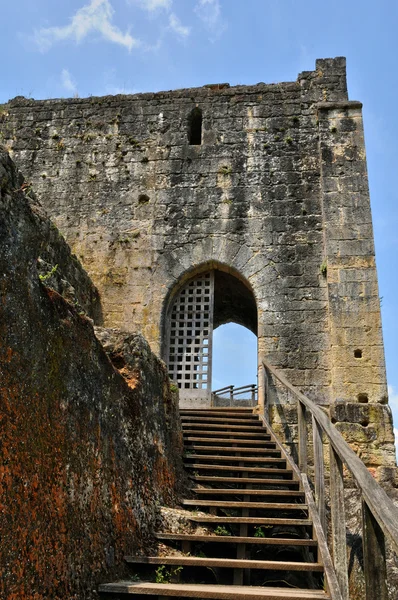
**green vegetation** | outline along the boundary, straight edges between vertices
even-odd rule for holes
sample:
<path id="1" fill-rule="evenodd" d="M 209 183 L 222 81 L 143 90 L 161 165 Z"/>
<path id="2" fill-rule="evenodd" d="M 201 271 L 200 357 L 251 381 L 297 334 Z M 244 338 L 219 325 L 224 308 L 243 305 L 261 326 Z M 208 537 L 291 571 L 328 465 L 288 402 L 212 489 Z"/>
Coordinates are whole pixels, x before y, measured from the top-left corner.
<path id="1" fill-rule="evenodd" d="M 155 570 L 155 583 L 166 584 L 170 582 L 172 578 L 177 578 L 179 574 L 183 569 L 182 565 L 177 567 L 167 570 L 165 565 L 162 565 Z"/>
<path id="2" fill-rule="evenodd" d="M 131 136 L 128 140 L 129 143 L 133 146 L 137 148 L 139 148 L 141 145 L 140 141 L 132 137 Z"/>
<path id="3" fill-rule="evenodd" d="M 230 536 L 231 534 L 231 532 L 224 527 L 219 525 L 214 531 L 215 534 L 219 536 Z"/>
<path id="4" fill-rule="evenodd" d="M 42 283 L 44 283 L 53 276 L 56 272 L 58 268 L 58 264 L 56 264 L 56 265 L 52 267 L 52 269 L 45 274 L 39 274 L 39 278 Z"/>
<path id="5" fill-rule="evenodd" d="M 255 527 L 255 530 L 254 537 L 259 538 L 265 538 L 265 534 L 263 529 L 260 525 L 260 527 Z"/>
<path id="6" fill-rule="evenodd" d="M 231 166 L 225 165 L 223 166 L 222 166 L 218 169 L 218 173 L 224 175 L 228 175 L 232 173 L 232 169 Z"/>
<path id="7" fill-rule="evenodd" d="M 325 278 L 327 274 L 327 263 L 326 258 L 322 263 L 320 267 L 320 272 Z"/>

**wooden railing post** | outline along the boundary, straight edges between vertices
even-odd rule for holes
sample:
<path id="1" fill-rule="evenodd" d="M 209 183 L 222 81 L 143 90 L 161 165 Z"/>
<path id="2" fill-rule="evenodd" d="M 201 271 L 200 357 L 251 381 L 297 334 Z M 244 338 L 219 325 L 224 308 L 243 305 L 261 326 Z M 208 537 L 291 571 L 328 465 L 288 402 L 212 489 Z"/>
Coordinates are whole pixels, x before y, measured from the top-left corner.
<path id="1" fill-rule="evenodd" d="M 325 493 L 324 464 L 324 458 L 322 438 L 322 430 L 314 416 L 312 416 L 313 434 L 314 469 L 314 479 L 316 503 L 321 523 L 325 534 L 327 533 L 326 520 Z"/>
<path id="2" fill-rule="evenodd" d="M 230 406 L 232 406 L 234 395 L 234 387 L 232 384 L 230 387 Z"/>
<path id="3" fill-rule="evenodd" d="M 330 495 L 331 517 L 332 540 L 333 550 L 333 560 L 337 578 L 339 584 L 342 600 L 349 600 L 349 589 L 347 563 L 346 530 L 345 507 L 344 500 L 343 465 L 341 460 L 334 450 L 332 444 L 329 444 L 330 452 Z"/>
<path id="4" fill-rule="evenodd" d="M 256 385 L 254 384 L 252 384 L 251 389 L 251 398 L 253 406 L 254 406 L 255 400 L 256 389 Z"/>
<path id="5" fill-rule="evenodd" d="M 298 436 L 299 458 L 299 468 L 301 472 L 307 474 L 307 432 L 306 411 L 306 407 L 299 401 L 297 402 L 298 416 Z"/>
<path id="6" fill-rule="evenodd" d="M 366 600 L 388 600 L 386 563 L 385 542 L 384 534 L 373 515 L 366 502 L 362 499 L 363 535 L 364 568 Z"/>

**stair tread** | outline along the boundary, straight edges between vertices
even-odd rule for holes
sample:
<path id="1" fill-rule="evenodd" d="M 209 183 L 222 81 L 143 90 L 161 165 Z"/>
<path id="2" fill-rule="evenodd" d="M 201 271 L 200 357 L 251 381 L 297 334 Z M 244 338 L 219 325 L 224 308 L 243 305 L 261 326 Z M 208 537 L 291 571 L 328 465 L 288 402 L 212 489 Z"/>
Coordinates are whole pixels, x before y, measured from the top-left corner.
<path id="1" fill-rule="evenodd" d="M 216 412 L 231 413 L 241 413 L 245 412 L 253 414 L 253 407 L 210 407 L 206 408 L 181 408 L 179 411 L 180 415 L 194 412 L 196 413 L 200 413 L 204 414 Z"/>
<path id="2" fill-rule="evenodd" d="M 247 452 L 261 454 L 266 454 L 264 453 L 273 454 L 281 454 L 280 449 L 266 448 L 250 448 L 246 447 L 222 446 L 206 446 L 193 444 L 189 446 L 186 446 L 186 450 L 204 450 L 208 451 L 210 450 L 220 452 L 218 451 L 227 452 Z"/>
<path id="3" fill-rule="evenodd" d="M 233 495 L 270 496 L 304 497 L 305 496 L 304 492 L 299 491 L 285 490 L 274 490 L 240 489 L 230 489 L 206 488 L 194 487 L 190 490 L 198 494 L 209 495 Z"/>
<path id="4" fill-rule="evenodd" d="M 263 440 L 271 441 L 271 435 L 267 434 L 265 428 L 263 432 L 236 431 L 228 431 L 222 430 L 210 431 L 207 429 L 198 430 L 200 429 L 183 429 L 183 434 L 185 435 L 190 434 L 212 436 L 224 436 L 245 437 L 260 438 Z"/>
<path id="5" fill-rule="evenodd" d="M 197 427 L 202 427 L 205 425 L 209 428 L 219 428 L 221 431 L 226 429 L 235 431 L 243 431 L 241 432 L 256 430 L 267 432 L 266 431 L 261 422 L 260 425 L 255 424 L 251 425 L 247 424 L 248 425 L 240 425 L 228 424 L 224 425 L 219 423 L 209 422 L 205 423 L 201 421 L 198 422 L 194 421 L 187 422 L 187 426 L 192 427 L 199 426 Z M 209 421 L 213 421 L 210 418 Z"/>
<path id="6" fill-rule="evenodd" d="M 231 466 L 225 465 L 203 464 L 198 463 L 194 464 L 184 464 L 184 466 L 190 468 L 194 469 L 219 470 L 223 470 L 239 472 L 246 471 L 244 472 L 249 472 L 283 474 L 292 474 L 291 470 L 287 469 L 269 468 L 253 467 Z"/>
<path id="7" fill-rule="evenodd" d="M 180 417 L 183 423 L 190 422 L 209 422 L 214 424 L 218 421 L 229 424 L 244 424 L 251 427 L 263 427 L 262 421 L 259 421 L 257 417 L 252 417 L 243 419 L 236 417 L 221 415 L 218 417 L 214 415 L 210 416 L 202 416 L 189 415 Z"/>
<path id="8" fill-rule="evenodd" d="M 193 436 L 191 437 L 186 437 L 184 442 L 208 442 L 212 444 L 217 443 L 240 444 L 250 444 L 254 446 L 263 445 L 267 444 L 271 446 L 276 447 L 276 443 L 269 440 L 262 440 L 252 439 L 254 440 L 246 439 L 234 439 L 218 438 L 210 437 L 212 438 L 204 437 L 197 437 Z M 209 448 L 213 448 L 213 446 L 209 446 Z"/>
<path id="9" fill-rule="evenodd" d="M 202 418 L 227 419 L 239 419 L 243 421 L 247 421 L 249 422 L 259 418 L 251 413 L 233 413 L 235 414 L 227 413 L 222 413 L 218 412 L 202 414 L 195 412 L 192 413 L 180 415 L 181 420 L 185 419 L 194 418 Z"/>
<path id="10" fill-rule="evenodd" d="M 158 584 L 148 582 L 120 581 L 115 583 L 99 585 L 99 592 L 158 595 L 169 596 L 176 596 L 206 598 L 216 598 L 224 600 L 234 600 L 237 598 L 242 598 L 246 600 L 250 600 L 258 598 L 264 598 L 267 600 L 286 600 L 290 599 L 305 600 L 318 600 L 316 599 L 330 600 L 330 596 L 322 590 L 312 590 L 269 587 L 228 585 L 185 584 L 165 583 Z"/>
<path id="11" fill-rule="evenodd" d="M 214 501 L 194 499 L 194 500 L 187 499 L 182 501 L 183 506 L 201 506 L 216 507 L 239 508 L 251 508 L 274 509 L 297 510 L 307 510 L 307 504 L 276 503 L 235 501 Z"/>
<path id="12" fill-rule="evenodd" d="M 312 522 L 310 519 L 276 518 L 254 517 L 232 517 L 210 516 L 203 517 L 195 515 L 188 517 L 190 521 L 201 523 L 215 523 L 213 524 L 221 523 L 239 524 L 268 525 L 308 526 L 312 526 Z"/>
<path id="13" fill-rule="evenodd" d="M 286 462 L 286 458 L 280 457 L 281 458 L 265 457 L 233 456 L 207 455 L 190 454 L 183 458 L 192 460 L 195 459 L 216 461 L 215 460 L 223 461 L 244 462 L 266 462 L 277 463 Z"/>
<path id="14" fill-rule="evenodd" d="M 296 546 L 308 546 L 315 547 L 318 545 L 318 541 L 311 539 L 291 538 L 261 537 L 247 536 L 207 535 L 164 533 L 156 533 L 155 537 L 160 540 L 181 541 L 194 541 L 214 543 L 243 543 L 261 545 L 273 545 Z"/>
<path id="15" fill-rule="evenodd" d="M 218 483 L 238 483 L 244 484 L 248 483 L 253 484 L 274 485 L 281 486 L 286 486 L 299 485 L 299 481 L 295 480 L 257 478 L 243 477 L 227 477 L 205 476 L 195 475 L 197 476 L 190 475 L 190 478 L 197 482 Z"/>
<path id="16" fill-rule="evenodd" d="M 223 567 L 226 568 L 246 568 L 270 570 L 318 571 L 323 572 L 323 565 L 319 563 L 284 561 L 268 561 L 244 559 L 236 559 L 210 558 L 191 556 L 187 557 L 175 556 L 137 557 L 133 557 L 127 556 L 124 561 L 133 564 L 157 564 L 189 566 Z"/>

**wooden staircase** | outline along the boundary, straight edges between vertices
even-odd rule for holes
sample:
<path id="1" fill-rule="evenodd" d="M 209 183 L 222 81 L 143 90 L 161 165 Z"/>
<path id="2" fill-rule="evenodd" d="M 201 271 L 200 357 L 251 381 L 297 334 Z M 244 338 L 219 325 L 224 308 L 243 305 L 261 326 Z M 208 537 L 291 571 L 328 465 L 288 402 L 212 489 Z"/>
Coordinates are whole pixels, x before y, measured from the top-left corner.
<path id="1" fill-rule="evenodd" d="M 99 590 L 102 598 L 122 599 L 130 595 L 197 598 L 241 598 L 245 600 L 261 598 L 272 600 L 330 600 L 331 596 L 325 591 L 324 571 L 313 526 L 300 482 L 283 451 L 251 409 L 239 408 L 213 408 L 215 409 L 180 410 L 184 433 L 184 462 L 192 482 L 191 498 L 182 500 L 183 507 L 192 511 L 190 521 L 211 530 L 208 535 L 161 533 L 155 535 L 159 541 L 170 546 L 170 556 L 126 557 L 127 563 L 132 566 L 141 579 L 101 585 Z M 168 572 L 168 577 L 160 576 L 166 582 L 159 582 L 159 575 Z M 175 549 L 179 549 L 181 555 L 175 555 Z"/>

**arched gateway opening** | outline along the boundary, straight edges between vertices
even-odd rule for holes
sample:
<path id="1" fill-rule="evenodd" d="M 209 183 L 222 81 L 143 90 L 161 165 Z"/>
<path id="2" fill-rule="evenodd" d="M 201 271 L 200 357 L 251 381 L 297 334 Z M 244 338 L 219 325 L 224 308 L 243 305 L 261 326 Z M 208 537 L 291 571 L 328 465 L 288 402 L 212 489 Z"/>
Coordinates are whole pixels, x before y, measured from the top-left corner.
<path id="1" fill-rule="evenodd" d="M 239 273 L 221 265 L 216 267 L 211 267 L 184 277 L 169 295 L 164 323 L 164 354 L 171 379 L 178 385 L 180 392 L 180 401 L 184 404 L 210 404 L 212 385 L 213 331 L 219 326 L 231 322 L 245 326 L 257 336 L 257 307 L 253 292 L 249 284 Z"/>

